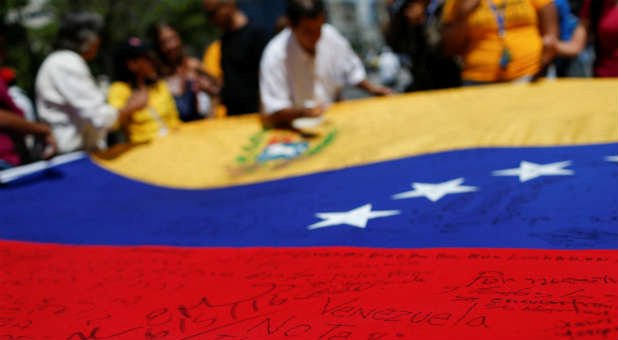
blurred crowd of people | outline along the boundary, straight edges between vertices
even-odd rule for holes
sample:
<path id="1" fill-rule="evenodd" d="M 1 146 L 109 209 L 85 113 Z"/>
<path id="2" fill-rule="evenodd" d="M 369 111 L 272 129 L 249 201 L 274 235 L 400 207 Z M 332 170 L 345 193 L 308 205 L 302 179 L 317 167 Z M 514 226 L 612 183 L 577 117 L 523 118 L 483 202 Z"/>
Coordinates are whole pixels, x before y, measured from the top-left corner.
<path id="1" fill-rule="evenodd" d="M 108 142 L 145 143 L 173 132 L 183 122 L 260 112 L 267 126 L 292 127 L 297 119 L 319 118 L 330 104 L 341 99 L 344 86 L 355 86 L 372 95 L 380 96 L 394 94 L 390 88 L 369 80 L 362 61 L 336 28 L 326 23 L 325 6 L 321 0 L 289 0 L 286 16 L 277 21 L 276 35 L 272 38 L 264 28 L 255 25 L 237 6 L 234 0 L 204 0 L 204 13 L 222 32 L 220 39 L 208 46 L 201 60 L 185 54 L 182 38 L 174 27 L 164 22 L 154 22 L 146 37 L 129 37 L 113 51 L 115 68 L 113 84 L 107 89 L 100 89 L 87 63 L 98 55 L 103 21 L 99 15 L 89 12 L 66 13 L 61 19 L 53 51 L 42 63 L 36 76 L 34 102 L 15 84 L 16 72 L 6 67 L 0 74 L 0 170 L 63 153 L 81 150 L 100 150 L 108 147 Z M 618 0 L 386 0 L 391 20 L 384 29 L 385 40 L 396 58 L 394 63 L 408 67 L 413 79 L 405 91 L 427 90 L 503 82 L 528 82 L 547 75 L 563 77 L 570 76 L 618 77 Z M 3 49 L 4 26 L 0 26 L 0 64 Z"/>
<path id="2" fill-rule="evenodd" d="M 389 0 L 391 20 L 385 34 L 388 43 L 394 52 L 407 57 L 414 80 L 408 90 L 423 90 L 513 81 L 530 81 L 542 76 L 563 77 L 616 77 L 618 64 L 618 1 L 612 0 Z"/>

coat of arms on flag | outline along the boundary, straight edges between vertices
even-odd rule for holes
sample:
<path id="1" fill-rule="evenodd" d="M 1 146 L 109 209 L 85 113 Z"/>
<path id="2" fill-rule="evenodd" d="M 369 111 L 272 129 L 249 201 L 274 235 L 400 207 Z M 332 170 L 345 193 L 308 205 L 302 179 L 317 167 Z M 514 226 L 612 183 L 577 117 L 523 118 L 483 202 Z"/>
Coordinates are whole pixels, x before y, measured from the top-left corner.
<path id="1" fill-rule="evenodd" d="M 237 175 L 255 171 L 261 168 L 275 168 L 287 166 L 294 161 L 302 160 L 304 158 L 310 157 L 321 152 L 335 141 L 338 131 L 327 123 L 320 129 L 320 133 L 313 132 L 311 133 L 297 131 L 266 129 L 258 132 L 249 137 L 247 142 L 242 147 L 242 152 L 236 157 L 234 166 L 230 167 L 231 173 Z"/>

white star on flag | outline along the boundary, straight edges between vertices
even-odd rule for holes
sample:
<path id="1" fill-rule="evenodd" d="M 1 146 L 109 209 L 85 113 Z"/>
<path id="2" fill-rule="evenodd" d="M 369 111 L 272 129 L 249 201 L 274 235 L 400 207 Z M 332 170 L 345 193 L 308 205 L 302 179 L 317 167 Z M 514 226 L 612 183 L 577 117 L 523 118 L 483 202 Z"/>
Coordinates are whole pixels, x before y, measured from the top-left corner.
<path id="1" fill-rule="evenodd" d="M 470 186 L 464 186 L 460 185 L 466 180 L 461 178 L 435 184 L 431 183 L 411 183 L 414 190 L 397 194 L 392 196 L 393 199 L 403 199 L 421 197 L 427 197 L 430 201 L 435 202 L 439 200 L 446 195 L 450 194 L 459 193 L 471 192 L 480 190 L 476 187 Z"/>
<path id="2" fill-rule="evenodd" d="M 604 159 L 606 159 L 606 161 L 611 162 L 618 162 L 618 155 L 614 156 L 608 156 Z"/>
<path id="3" fill-rule="evenodd" d="M 400 214 L 400 211 L 396 210 L 372 211 L 372 204 L 367 204 L 346 212 L 337 212 L 317 213 L 316 216 L 321 219 L 323 219 L 323 221 L 308 226 L 308 230 L 312 230 L 327 227 L 338 225 L 349 225 L 363 229 L 366 227 L 368 220 L 381 217 L 386 217 Z"/>
<path id="4" fill-rule="evenodd" d="M 492 171 L 493 176 L 518 176 L 521 183 L 543 176 L 558 176 L 573 175 L 575 171 L 563 168 L 571 165 L 571 161 L 567 161 L 545 164 L 538 164 L 526 161 L 521 161 L 519 168 Z"/>

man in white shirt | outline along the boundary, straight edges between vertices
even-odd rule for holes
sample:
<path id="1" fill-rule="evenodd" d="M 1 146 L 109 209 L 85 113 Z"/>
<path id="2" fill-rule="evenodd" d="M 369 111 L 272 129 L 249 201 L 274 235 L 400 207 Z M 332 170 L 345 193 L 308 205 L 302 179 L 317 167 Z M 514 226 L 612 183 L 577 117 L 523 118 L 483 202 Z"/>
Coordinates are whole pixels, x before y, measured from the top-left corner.
<path id="1" fill-rule="evenodd" d="M 325 106 L 337 100 L 344 85 L 354 85 L 365 90 L 374 95 L 382 95 L 393 94 L 390 89 L 372 83 L 367 80 L 363 64 L 353 51 L 345 38 L 333 27 L 325 23 L 323 4 L 321 0 L 289 0 L 287 15 L 290 22 L 290 28 L 285 29 L 271 40 L 264 51 L 260 66 L 260 94 L 263 114 L 267 122 L 273 125 L 288 125 L 297 118 L 308 117 L 317 117 L 323 114 Z"/>
<path id="2" fill-rule="evenodd" d="M 56 50 L 45 59 L 38 72 L 35 85 L 37 110 L 41 121 L 50 126 L 57 141 L 59 153 L 64 153 L 80 150 L 93 150 L 105 148 L 105 140 L 108 130 L 112 128 L 117 120 L 146 105 L 148 98 L 147 94 L 136 95 L 131 97 L 125 108 L 118 110 L 107 104 L 105 95 L 97 86 L 86 62 L 93 59 L 97 54 L 100 43 L 99 32 L 102 27 L 102 19 L 96 14 L 88 12 L 67 13 L 62 20 L 56 43 Z"/>

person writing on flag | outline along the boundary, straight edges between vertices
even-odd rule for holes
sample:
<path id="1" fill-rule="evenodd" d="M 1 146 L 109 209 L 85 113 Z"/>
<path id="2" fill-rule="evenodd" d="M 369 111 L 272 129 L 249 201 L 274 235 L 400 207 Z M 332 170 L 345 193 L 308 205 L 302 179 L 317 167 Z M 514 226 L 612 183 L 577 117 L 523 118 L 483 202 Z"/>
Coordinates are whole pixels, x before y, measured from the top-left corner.
<path id="1" fill-rule="evenodd" d="M 509 81 L 530 81 L 542 71 L 552 60 L 556 53 L 556 45 L 558 41 L 558 24 L 556 8 L 552 0 L 447 0 L 444 6 L 443 15 L 444 24 L 443 39 L 446 53 L 450 55 L 460 55 L 463 60 L 462 78 L 465 85 L 470 85 Z"/>
<path id="2" fill-rule="evenodd" d="M 289 0 L 287 14 L 290 25 L 271 40 L 266 47 L 260 63 L 260 95 L 263 114 L 267 125 L 288 126 L 296 119 L 306 117 L 318 117 L 323 114 L 325 106 L 339 99 L 341 88 L 346 85 L 354 85 L 374 95 L 386 95 L 394 93 L 389 89 L 372 83 L 367 80 L 362 62 L 354 52 L 346 39 L 333 27 L 325 23 L 324 6 L 322 0 Z"/>

